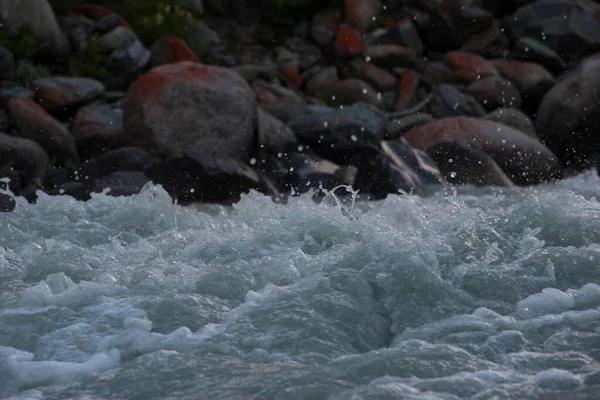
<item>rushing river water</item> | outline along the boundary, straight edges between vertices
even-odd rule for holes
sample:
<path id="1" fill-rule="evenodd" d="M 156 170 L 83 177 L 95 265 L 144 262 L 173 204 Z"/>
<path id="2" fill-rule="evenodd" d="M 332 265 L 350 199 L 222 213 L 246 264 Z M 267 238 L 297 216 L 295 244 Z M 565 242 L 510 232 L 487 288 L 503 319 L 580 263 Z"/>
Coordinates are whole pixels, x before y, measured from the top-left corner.
<path id="1" fill-rule="evenodd" d="M 591 172 L 560 183 L 535 188 L 442 190 L 427 197 L 393 196 L 379 202 L 338 203 L 331 194 L 319 205 L 308 195 L 290 199 L 285 206 L 253 192 L 232 207 L 174 205 L 162 188 L 148 186 L 137 197 L 115 198 L 100 194 L 88 202 L 42 195 L 37 205 L 19 204 L 15 212 L 0 215 L 0 397 L 31 399 L 497 399 L 598 398 L 600 391 L 600 202 L 600 179 Z"/>

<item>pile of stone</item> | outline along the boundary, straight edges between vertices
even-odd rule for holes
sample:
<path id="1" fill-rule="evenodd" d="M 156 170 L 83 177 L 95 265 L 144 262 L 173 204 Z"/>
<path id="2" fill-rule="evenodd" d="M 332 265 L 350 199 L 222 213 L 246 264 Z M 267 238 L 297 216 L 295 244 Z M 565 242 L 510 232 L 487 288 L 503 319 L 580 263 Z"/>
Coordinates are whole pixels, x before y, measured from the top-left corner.
<path id="1" fill-rule="evenodd" d="M 340 8 L 324 9 L 291 29 L 285 45 L 270 46 L 256 37 L 274 35 L 261 21 L 241 23 L 207 15 L 205 21 L 194 21 L 195 37 L 209 51 L 196 55 L 182 38 L 168 34 L 152 44 L 143 45 L 128 22 L 111 11 L 92 4 L 79 4 L 67 15 L 56 16 L 47 0 L 4 0 L 0 6 L 1 29 L 16 30 L 29 23 L 46 57 L 62 57 L 81 48 L 91 33 L 99 35 L 99 41 L 113 62 L 114 76 L 103 82 L 85 77 L 44 76 L 25 83 L 14 80 L 21 61 L 0 45 L 0 174 L 12 192 L 34 202 L 38 189 L 54 195 L 69 195 L 84 200 L 108 187 L 110 195 L 132 195 L 150 181 L 162 185 L 177 201 L 232 202 L 253 188 L 273 197 L 350 184 L 366 198 L 379 198 L 398 193 L 422 193 L 427 186 L 441 183 L 506 186 L 540 184 L 597 166 L 600 142 L 595 136 L 600 126 L 600 4 L 590 0 L 495 1 L 491 0 L 345 0 Z M 2 194 L 4 210 L 15 206 L 11 198 Z"/>

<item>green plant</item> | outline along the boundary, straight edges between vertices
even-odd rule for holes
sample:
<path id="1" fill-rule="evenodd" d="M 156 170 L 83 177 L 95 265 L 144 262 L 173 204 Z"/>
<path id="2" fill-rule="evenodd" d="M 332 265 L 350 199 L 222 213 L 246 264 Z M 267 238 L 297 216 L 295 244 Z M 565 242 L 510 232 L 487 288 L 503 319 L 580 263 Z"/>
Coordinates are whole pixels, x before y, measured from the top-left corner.
<path id="1" fill-rule="evenodd" d="M 31 61 L 38 47 L 38 41 L 29 25 L 24 25 L 15 32 L 11 32 L 6 30 L 0 29 L 0 44 L 12 52 L 16 59 Z"/>

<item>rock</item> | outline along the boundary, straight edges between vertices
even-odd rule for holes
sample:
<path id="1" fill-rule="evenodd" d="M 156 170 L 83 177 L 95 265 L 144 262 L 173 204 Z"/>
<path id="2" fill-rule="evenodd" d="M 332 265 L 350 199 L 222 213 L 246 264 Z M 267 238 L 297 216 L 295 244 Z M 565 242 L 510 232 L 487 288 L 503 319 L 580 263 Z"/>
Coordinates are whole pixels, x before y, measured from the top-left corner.
<path id="1" fill-rule="evenodd" d="M 10 195 L 0 192 L 0 212 L 10 212 L 14 210 L 16 206 L 16 203 L 14 197 Z"/>
<path id="2" fill-rule="evenodd" d="M 85 159 L 90 158 L 114 148 L 123 147 L 127 142 L 124 132 L 123 125 L 123 110 L 116 104 L 94 104 L 94 103 L 79 109 L 74 119 L 72 127 L 72 133 L 75 139 L 81 157 Z"/>
<path id="3" fill-rule="evenodd" d="M 35 91 L 39 102 L 42 107 L 51 112 L 62 110 L 67 107 L 77 106 L 83 104 L 88 103 L 103 95 L 106 89 L 103 84 L 93 79 L 85 78 L 52 77 L 50 78 L 43 78 L 35 80 L 32 85 Z"/>
<path id="4" fill-rule="evenodd" d="M 9 131 L 10 123 L 10 119 L 7 113 L 2 109 L 0 109 L 0 132 L 7 132 Z"/>
<path id="5" fill-rule="evenodd" d="M 22 171 L 25 175 L 27 181 L 32 181 L 41 184 L 41 180 L 51 168 L 50 160 L 45 150 L 37 143 L 29 139 L 14 137 L 0 132 L 0 163 L 4 166 L 11 166 L 13 170 Z M 11 190 L 15 190 L 14 185 L 11 185 Z"/>
<path id="6" fill-rule="evenodd" d="M 415 148 L 425 150 L 441 142 L 457 142 L 470 148 L 481 150 L 490 155 L 515 184 L 535 184 L 561 177 L 560 165 L 557 158 L 550 150 L 537 140 L 521 132 L 507 126 L 489 120 L 465 117 L 450 117 L 424 124 L 412 129 L 402 136 Z"/>
<path id="7" fill-rule="evenodd" d="M 75 13 L 83 16 L 93 21 L 99 22 L 106 17 L 113 16 L 117 15 L 119 22 L 119 26 L 123 27 L 127 29 L 132 29 L 129 25 L 122 17 L 110 10 L 106 8 L 92 4 L 88 3 L 82 4 L 77 4 L 72 7 L 71 11 Z"/>
<path id="8" fill-rule="evenodd" d="M 389 28 L 386 32 L 377 38 L 377 44 L 382 45 L 397 45 L 409 47 L 418 55 L 422 54 L 423 50 L 423 45 L 414 24 L 408 19 L 404 18 L 397 22 L 394 22 L 393 26 Z"/>
<path id="9" fill-rule="evenodd" d="M 600 51 L 600 22 L 598 18 L 600 6 L 591 0 L 555 0 L 551 2 L 540 0 L 519 8 L 514 15 L 507 17 L 505 21 L 510 34 L 513 38 L 528 37 L 541 40 L 567 62 L 579 61 L 584 56 Z"/>
<path id="10" fill-rule="evenodd" d="M 290 84 L 294 87 L 299 88 L 303 85 L 303 80 L 301 74 L 300 76 L 298 63 L 288 63 L 290 64 L 283 65 L 280 70 L 283 78 Z"/>
<path id="11" fill-rule="evenodd" d="M 451 80 L 452 72 L 444 64 L 440 63 L 428 63 L 423 69 L 422 76 L 425 81 L 432 85 L 438 85 L 441 83 L 449 82 Z"/>
<path id="12" fill-rule="evenodd" d="M 523 112 L 515 108 L 498 108 L 498 109 L 484 116 L 483 118 L 490 120 L 509 126 L 530 136 L 537 138 L 534 125 L 530 118 Z"/>
<path id="13" fill-rule="evenodd" d="M 309 33 L 312 39 L 323 48 L 328 48 L 334 40 L 337 27 L 341 23 L 341 18 L 338 10 L 331 9 L 326 11 L 320 12 L 314 15 L 310 25 Z"/>
<path id="14" fill-rule="evenodd" d="M 146 66 L 150 60 L 151 54 L 138 39 L 137 40 L 123 47 L 118 48 L 111 53 L 111 57 L 113 61 L 116 70 L 121 77 L 126 82 L 128 82 L 136 77 Z"/>
<path id="15" fill-rule="evenodd" d="M 151 48 L 151 59 L 150 63 L 152 67 L 184 61 L 198 62 L 200 61 L 196 54 L 191 50 L 183 40 L 172 34 L 168 34 L 155 41 Z"/>
<path id="16" fill-rule="evenodd" d="M 231 70 L 237 73 L 245 79 L 249 83 L 257 79 L 263 79 L 269 81 L 276 77 L 277 73 L 276 67 L 273 65 L 266 65 L 244 64 L 246 65 L 241 65 L 231 68 Z"/>
<path id="17" fill-rule="evenodd" d="M 258 111 L 258 136 L 259 146 L 261 150 L 271 154 L 284 153 L 295 150 L 298 145 L 298 141 L 292 130 L 282 122 L 267 112 L 259 108 Z"/>
<path id="18" fill-rule="evenodd" d="M 361 30 L 365 31 L 373 22 L 375 18 L 379 13 L 381 7 L 380 0 L 344 0 L 344 5 L 343 5 L 345 21 L 351 25 Z"/>
<path id="19" fill-rule="evenodd" d="M 510 82 L 498 76 L 490 76 L 479 80 L 474 81 L 467 87 L 466 92 L 480 102 L 487 110 L 493 110 L 502 107 L 510 107 L 519 108 L 522 103 L 522 99 L 520 91 Z"/>
<path id="20" fill-rule="evenodd" d="M 402 134 L 413 128 L 417 126 L 434 120 L 432 116 L 428 114 L 424 113 L 416 113 L 393 119 L 389 121 L 386 127 L 387 133 L 385 137 L 388 139 L 392 140 L 400 138 Z"/>
<path id="21" fill-rule="evenodd" d="M 400 75 L 395 96 L 394 107 L 395 111 L 402 111 L 411 107 L 415 102 L 417 97 L 420 80 L 420 76 L 417 72 L 410 69 L 405 69 Z"/>
<path id="22" fill-rule="evenodd" d="M 206 66 L 190 62 L 182 62 L 154 68 L 132 84 L 123 102 L 124 122 L 127 136 L 133 144 L 162 154 L 173 155 L 185 151 L 201 151 L 215 155 L 237 157 L 244 162 L 248 160 L 254 145 L 254 123 L 256 116 L 256 105 L 254 93 L 245 81 L 237 74 L 224 68 L 213 66 Z"/>
<path id="23" fill-rule="evenodd" d="M 537 112 L 536 125 L 536 131 L 545 144 L 558 154 L 562 161 L 567 165 L 582 169 L 587 167 L 587 156 L 599 151 L 600 147 L 596 138 L 600 120 L 600 53 L 586 59 L 576 68 L 567 73 L 544 97 Z"/>
<path id="24" fill-rule="evenodd" d="M 291 152 L 280 155 L 281 157 L 271 157 L 266 160 L 265 171 L 269 176 L 273 176 L 283 190 L 288 191 L 292 189 L 297 193 L 304 193 L 311 189 L 322 189 L 330 190 L 341 185 L 353 185 L 356 172 L 356 168 L 344 166 L 340 166 L 328 160 L 322 158 L 316 155 L 297 152 Z"/>
<path id="25" fill-rule="evenodd" d="M 115 14 L 111 14 L 103 17 L 96 21 L 93 28 L 95 32 L 101 35 L 105 34 L 115 29 L 120 26 L 123 20 L 119 15 Z"/>
<path id="26" fill-rule="evenodd" d="M 555 74 L 559 74 L 567 69 L 567 64 L 555 51 L 540 41 L 529 37 L 519 38 L 514 45 L 514 56 L 523 60 L 540 64 Z"/>
<path id="27" fill-rule="evenodd" d="M 74 139 L 65 126 L 55 119 L 40 106 L 28 97 L 18 96 L 12 96 L 8 102 L 8 107 L 11 118 L 14 122 L 22 136 L 38 143 L 45 149 L 52 158 L 56 158 L 59 163 L 72 162 L 77 163 L 79 159 L 76 148 Z"/>
<path id="28" fill-rule="evenodd" d="M 106 194 L 110 196 L 129 196 L 138 194 L 147 183 L 152 180 L 147 175 L 142 172 L 136 171 L 119 171 L 101 178 L 93 184 L 90 191 L 98 193 L 108 190 Z"/>
<path id="29" fill-rule="evenodd" d="M 364 50 L 364 45 L 362 40 L 356 31 L 347 25 L 341 24 L 338 27 L 336 36 L 333 45 L 333 52 L 336 57 L 343 58 L 359 56 Z"/>
<path id="30" fill-rule="evenodd" d="M 295 96 L 286 95 L 273 102 L 263 103 L 262 102 L 261 107 L 270 114 L 282 121 L 282 122 L 287 123 L 298 116 L 303 114 L 307 110 L 307 105 L 305 101 Z"/>
<path id="31" fill-rule="evenodd" d="M 378 67 L 372 63 L 368 62 L 361 58 L 355 58 L 342 68 L 342 73 L 345 78 L 354 78 L 363 80 L 373 86 L 376 90 L 383 91 L 393 88 L 396 84 L 396 78 L 390 73 L 383 69 Z"/>
<path id="32" fill-rule="evenodd" d="M 473 35 L 460 47 L 460 51 L 478 54 L 488 57 L 502 57 L 505 53 L 510 45 L 510 41 L 504 33 L 504 28 L 500 26 L 497 20 L 494 20 L 492 24 L 484 30 Z"/>
<path id="33" fill-rule="evenodd" d="M 74 176 L 80 181 L 93 186 L 96 181 L 103 177 L 108 176 L 116 172 L 129 171 L 144 172 L 158 165 L 160 162 L 149 153 L 139 148 L 133 147 L 124 147 L 117 149 L 108 151 L 96 157 L 85 162 L 75 171 Z"/>
<path id="34" fill-rule="evenodd" d="M 511 60 L 495 60 L 490 63 L 500 72 L 500 74 L 505 78 L 512 82 L 521 92 L 526 100 L 528 99 L 537 101 L 541 99 L 546 92 L 555 85 L 555 80 L 551 73 L 541 66 L 534 63 Z"/>
<path id="35" fill-rule="evenodd" d="M 419 150 L 412 149 L 406 139 L 400 138 L 395 140 L 381 142 L 380 147 L 384 154 L 391 158 L 396 165 L 406 164 L 417 176 L 421 185 L 441 184 L 443 181 L 440 171 L 427 154 Z"/>
<path id="36" fill-rule="evenodd" d="M 7 78 L 11 75 L 15 67 L 13 54 L 9 50 L 2 46 L 0 46 L 0 79 Z"/>
<path id="37" fill-rule="evenodd" d="M 187 21 L 194 28 L 194 33 L 187 38 L 189 43 L 196 43 L 208 52 L 217 50 L 221 47 L 222 43 L 221 39 L 217 33 L 206 25 L 204 22 L 195 19 L 191 19 Z"/>
<path id="38" fill-rule="evenodd" d="M 168 158 L 164 162 L 149 169 L 148 173 L 154 183 L 162 185 L 173 198 L 184 202 L 195 201 L 220 203 L 237 201 L 242 193 L 247 193 L 250 189 L 260 190 L 271 195 L 276 194 L 276 189 L 267 186 L 256 171 L 235 159 L 228 157 L 217 157 L 202 153 L 188 151 L 181 155 Z"/>
<path id="39" fill-rule="evenodd" d="M 345 79 L 337 82 L 324 88 L 320 91 L 322 98 L 329 104 L 333 106 L 338 106 L 351 105 L 360 102 L 382 107 L 384 103 L 381 93 L 379 93 L 372 87 L 364 81 L 356 79 Z"/>
<path id="40" fill-rule="evenodd" d="M 457 51 L 453 51 L 446 54 L 443 61 L 453 70 L 452 75 L 455 81 L 468 84 L 472 83 L 472 82 L 486 77 L 498 75 L 497 70 L 486 60 L 480 56 L 475 54 Z"/>
<path id="41" fill-rule="evenodd" d="M 301 142 L 307 144 L 321 156 L 341 165 L 352 163 L 354 156 L 351 151 L 358 145 L 367 143 L 376 144 L 385 138 L 387 120 L 379 110 L 364 104 L 357 104 L 341 109 L 333 109 L 328 107 L 316 106 L 311 107 L 309 111 L 290 122 L 289 126 Z"/>
<path id="42" fill-rule="evenodd" d="M 441 142 L 427 149 L 427 154 L 431 157 L 442 173 L 446 181 L 453 185 L 460 185 L 471 184 L 477 186 L 513 186 L 512 182 L 493 159 L 483 151 L 477 149 L 471 148 L 456 142 Z"/>
<path id="43" fill-rule="evenodd" d="M 137 35 L 130 29 L 120 26 L 104 34 L 99 38 L 99 44 L 106 49 L 112 51 L 125 47 L 129 46 L 138 41 Z"/>
<path id="44" fill-rule="evenodd" d="M 458 116 L 460 115 L 478 117 L 485 115 L 486 111 L 476 99 L 470 95 L 463 93 L 453 86 L 448 84 L 441 84 L 438 87 L 434 94 L 434 95 L 429 104 L 429 113 L 435 118 L 441 118 L 451 116 Z"/>
<path id="45" fill-rule="evenodd" d="M 318 95 L 318 93 L 328 86 L 337 82 L 339 79 L 337 68 L 334 66 L 324 68 L 316 73 L 310 78 L 306 84 L 305 89 L 305 93 L 309 95 Z"/>
<path id="46" fill-rule="evenodd" d="M 68 40 L 60 28 L 50 4 L 47 0 L 2 0 L 0 3 L 0 22 L 4 29 L 15 32 L 24 25 L 29 25 L 36 38 L 40 41 L 41 47 L 41 51 L 57 57 L 69 55 L 70 51 Z"/>
<path id="47" fill-rule="evenodd" d="M 258 86 L 252 86 L 252 90 L 256 96 L 257 101 L 261 103 L 273 102 L 278 100 L 278 97 L 272 92 L 266 89 L 262 88 Z"/>
<path id="48" fill-rule="evenodd" d="M 377 65 L 387 69 L 392 69 L 398 67 L 404 67 L 418 69 L 416 70 L 422 69 L 422 66 L 418 59 L 416 54 L 413 49 L 404 46 L 390 45 L 375 45 L 370 47 L 364 52 L 367 59 L 373 62 Z"/>

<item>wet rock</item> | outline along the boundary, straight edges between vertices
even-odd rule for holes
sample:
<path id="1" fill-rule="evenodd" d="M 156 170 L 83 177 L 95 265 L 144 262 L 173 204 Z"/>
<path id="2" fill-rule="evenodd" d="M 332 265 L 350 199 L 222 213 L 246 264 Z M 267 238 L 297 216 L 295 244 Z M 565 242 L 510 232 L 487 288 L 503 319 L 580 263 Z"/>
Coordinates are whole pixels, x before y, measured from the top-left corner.
<path id="1" fill-rule="evenodd" d="M 484 30 L 473 35 L 460 47 L 460 51 L 478 54 L 488 57 L 502 57 L 507 50 L 510 44 L 510 40 L 504 33 L 504 28 L 501 27 L 497 20 L 494 20 L 492 24 Z"/>
<path id="2" fill-rule="evenodd" d="M 298 116 L 303 114 L 306 110 L 308 106 L 304 100 L 295 96 L 285 95 L 287 96 L 280 97 L 275 101 L 261 104 L 261 107 L 266 111 L 283 122 L 287 123 Z"/>
<path id="3" fill-rule="evenodd" d="M 424 80 L 432 85 L 437 85 L 441 83 L 449 82 L 451 79 L 452 73 L 448 67 L 441 63 L 429 63 L 423 68 L 422 75 Z"/>
<path id="4" fill-rule="evenodd" d="M 0 46 L 0 79 L 7 78 L 11 75 L 14 69 L 15 64 L 14 63 L 14 55 L 9 50 L 2 46 Z"/>
<path id="5" fill-rule="evenodd" d="M 411 107 L 415 102 L 417 97 L 420 79 L 420 75 L 415 71 L 410 69 L 406 69 L 399 75 L 398 84 L 395 96 L 394 107 L 395 111 L 402 111 Z"/>
<path id="6" fill-rule="evenodd" d="M 384 33 L 377 38 L 377 44 L 384 45 L 397 45 L 409 47 L 418 55 L 422 54 L 423 50 L 423 45 L 416 29 L 412 22 L 408 19 L 404 18 L 397 22 Z"/>
<path id="7" fill-rule="evenodd" d="M 127 171 L 133 171 L 144 172 L 160 163 L 150 154 L 142 149 L 134 147 L 124 147 L 117 149 L 108 151 L 100 155 L 81 164 L 74 174 L 80 182 L 93 185 L 93 183 L 101 178 L 112 174 L 116 172 Z"/>
<path id="8" fill-rule="evenodd" d="M 342 74 L 345 78 L 354 78 L 363 80 L 373 86 L 376 90 L 383 91 L 393 88 L 396 84 L 396 77 L 384 69 L 378 67 L 372 63 L 368 62 L 361 58 L 356 58 L 341 68 Z"/>
<path id="9" fill-rule="evenodd" d="M 434 94 L 434 95 L 429 104 L 429 113 L 435 118 L 441 118 L 451 116 L 458 116 L 460 115 L 478 117 L 485 115 L 486 111 L 480 103 L 475 98 L 470 95 L 463 93 L 452 85 L 444 84 L 440 84 Z"/>
<path id="10" fill-rule="evenodd" d="M 99 38 L 99 44 L 106 49 L 112 51 L 125 47 L 129 46 L 138 41 L 137 35 L 131 30 L 124 27 L 120 26 L 104 34 Z"/>
<path id="11" fill-rule="evenodd" d="M 152 67 L 184 61 L 198 62 L 200 61 L 196 54 L 191 50 L 183 40 L 172 34 L 167 34 L 156 41 L 151 48 L 151 57 L 150 64 Z"/>
<path id="12" fill-rule="evenodd" d="M 91 191 L 98 193 L 103 192 L 107 190 L 106 194 L 110 196 L 129 196 L 138 194 L 147 183 L 152 180 L 143 172 L 135 171 L 119 171 L 103 177 L 96 181 L 91 188 Z"/>
<path id="13" fill-rule="evenodd" d="M 350 105 L 360 102 L 374 105 L 379 107 L 383 106 L 384 102 L 381 94 L 364 81 L 357 79 L 344 79 L 326 87 L 321 90 L 321 96 L 329 104 L 333 106 L 339 106 Z"/>
<path id="14" fill-rule="evenodd" d="M 600 21 L 597 17 L 600 12 L 600 5 L 588 0 L 554 0 L 550 2 L 543 0 L 539 0 L 519 8 L 514 15 L 506 18 L 505 22 L 511 35 L 515 38 L 528 37 L 541 40 L 567 62 L 577 61 L 587 55 L 600 50 Z"/>
<path id="15" fill-rule="evenodd" d="M 322 157 L 341 165 L 352 163 L 354 156 L 351 152 L 357 145 L 367 143 L 376 144 L 385 138 L 387 121 L 381 111 L 365 104 L 358 104 L 342 109 L 333 109 L 328 107 L 318 106 L 311 107 L 309 111 L 290 122 L 290 127 L 302 143 L 307 144 Z"/>
<path id="16" fill-rule="evenodd" d="M 337 33 L 333 45 L 333 52 L 336 57 L 345 58 L 359 56 L 364 50 L 364 44 L 362 39 L 356 31 L 348 25 L 340 24 L 337 30 Z"/>
<path id="17" fill-rule="evenodd" d="M 381 6 L 380 0 L 344 0 L 343 7 L 345 21 L 351 25 L 361 30 L 365 31 L 372 23 L 375 17 L 379 14 Z"/>
<path id="18" fill-rule="evenodd" d="M 181 202 L 199 201 L 220 203 L 237 201 L 242 193 L 246 193 L 250 190 L 254 189 L 262 191 L 268 194 L 275 194 L 275 189 L 269 186 L 265 187 L 265 183 L 256 171 L 235 159 L 227 157 L 215 157 L 208 154 L 188 151 L 181 155 L 169 158 L 160 164 L 150 168 L 147 172 L 155 184 L 161 184 L 171 196 Z"/>
<path id="19" fill-rule="evenodd" d="M 259 108 L 258 111 L 258 138 L 260 150 L 271 154 L 284 153 L 294 150 L 298 146 L 298 141 L 292 130 L 285 124 L 267 112 Z"/>
<path id="20" fill-rule="evenodd" d="M 76 14 L 81 15 L 93 21 L 99 22 L 106 17 L 113 16 L 117 16 L 119 20 L 119 26 L 123 27 L 127 29 L 131 29 L 130 25 L 120 16 L 112 11 L 106 8 L 96 5 L 89 3 L 82 4 L 75 4 L 70 10 Z"/>
<path id="21" fill-rule="evenodd" d="M 387 131 L 386 138 L 391 139 L 396 139 L 402 136 L 402 134 L 413 128 L 417 126 L 435 120 L 431 115 L 424 113 L 416 113 L 393 119 L 387 124 L 386 131 Z"/>
<path id="22" fill-rule="evenodd" d="M 543 66 L 553 73 L 557 74 L 561 73 L 567 69 L 567 64 L 555 51 L 540 41 L 529 37 L 519 38 L 514 45 L 514 56 L 523 60 L 537 63 Z"/>
<path id="23" fill-rule="evenodd" d="M 305 93 L 309 95 L 318 95 L 318 93 L 328 86 L 337 82 L 339 79 L 337 68 L 334 66 L 330 66 L 321 70 L 313 75 L 306 84 L 305 89 Z"/>
<path id="24" fill-rule="evenodd" d="M 486 77 L 498 75 L 497 71 L 489 62 L 479 55 L 464 52 L 454 51 L 446 54 L 444 58 L 444 63 L 452 69 L 452 76 L 455 81 L 468 84 L 472 83 L 472 82 Z"/>
<path id="25" fill-rule="evenodd" d="M 404 67 L 413 68 L 418 70 L 423 67 L 417 58 L 415 51 L 409 47 L 393 45 L 374 45 L 365 50 L 365 56 L 371 61 L 382 68 L 391 69 L 399 67 Z"/>
<path id="26" fill-rule="evenodd" d="M 426 185 L 439 184 L 443 182 L 443 178 L 439 170 L 431 158 L 424 152 L 419 150 L 413 149 L 405 139 L 399 137 L 399 139 L 381 142 L 380 147 L 383 153 L 392 159 L 396 165 L 406 164 L 417 176 L 421 185 Z"/>
<path id="27" fill-rule="evenodd" d="M 59 163 L 73 162 L 77 163 L 79 159 L 76 148 L 74 139 L 65 126 L 50 115 L 39 105 L 29 98 L 21 96 L 12 96 L 8 102 L 8 107 L 11 118 L 17 127 L 21 136 L 39 143 L 48 153 L 51 157 L 56 159 Z"/>
<path id="28" fill-rule="evenodd" d="M 127 141 L 124 134 L 123 123 L 123 110 L 116 104 L 94 104 L 94 103 L 79 109 L 73 121 L 72 128 L 72 133 L 75 139 L 81 157 L 84 159 L 90 158 L 108 150 L 124 146 Z"/>
<path id="29" fill-rule="evenodd" d="M 12 136 L 0 132 L 0 162 L 2 166 L 10 166 L 15 170 L 23 172 L 27 182 L 32 181 L 41 184 L 41 180 L 47 173 L 51 167 L 50 159 L 44 149 L 37 143 L 31 140 Z M 15 190 L 14 185 L 11 185 L 11 190 Z"/>
<path id="30" fill-rule="evenodd" d="M 600 54 L 584 59 L 579 66 L 568 73 L 546 94 L 541 103 L 536 117 L 536 130 L 539 136 L 552 150 L 556 152 L 566 165 L 578 168 L 587 168 L 587 156 L 600 150 L 597 138 L 597 134 L 600 123 Z"/>
<path id="31" fill-rule="evenodd" d="M 520 91 L 510 82 L 498 76 L 490 76 L 483 79 L 474 81 L 467 87 L 466 92 L 480 102 L 487 110 L 493 110 L 502 107 L 510 107 L 519 108 L 522 103 L 522 99 Z"/>
<path id="32" fill-rule="evenodd" d="M 35 92 L 27 88 L 21 86 L 15 85 L 17 86 L 11 86 L 0 88 L 0 105 L 6 107 L 10 98 L 14 96 L 19 96 L 26 97 L 32 99 L 35 97 Z"/>
<path id="33" fill-rule="evenodd" d="M 123 47 L 118 48 L 111 53 L 111 57 L 116 71 L 124 82 L 128 82 L 136 77 L 146 66 L 150 60 L 151 54 L 138 39 L 137 40 Z"/>
<path id="34" fill-rule="evenodd" d="M 441 142 L 427 149 L 427 153 L 433 160 L 440 170 L 445 180 L 452 185 L 460 185 L 471 184 L 477 186 L 513 186 L 512 182 L 493 159 L 483 151 L 477 149 L 471 148 L 456 142 Z"/>
<path id="35" fill-rule="evenodd" d="M 22 26 L 26 25 L 30 26 L 34 35 L 40 42 L 41 46 L 40 51 L 53 56 L 67 56 L 70 52 L 69 44 L 67 39 L 59 26 L 51 6 L 48 0 L 3 0 L 0 3 L 0 21 L 4 29 L 14 32 L 19 30 Z"/>
<path id="36" fill-rule="evenodd" d="M 275 65 L 264 65 L 248 64 L 244 64 L 231 68 L 231 70 L 237 73 L 245 79 L 249 83 L 257 79 L 263 79 L 269 81 L 273 79 L 277 75 L 277 71 Z"/>
<path id="37" fill-rule="evenodd" d="M 14 197 L 10 195 L 3 193 L 0 192 L 0 212 L 10 212 L 14 210 L 16 205 L 16 203 Z"/>
<path id="38" fill-rule="evenodd" d="M 520 90 L 523 95 L 525 100 L 540 100 L 543 96 L 556 82 L 552 74 L 543 67 L 538 64 L 512 60 L 495 60 L 490 63 L 499 71 L 502 76 L 510 81 Z"/>
<path id="39" fill-rule="evenodd" d="M 224 68 L 213 66 L 206 66 L 190 62 L 183 62 L 155 68 L 133 83 L 123 102 L 124 120 L 127 136 L 132 142 L 152 151 L 169 155 L 189 150 L 200 151 L 215 155 L 238 157 L 242 160 L 247 161 L 254 145 L 254 123 L 256 116 L 255 96 L 248 84 L 237 74 Z"/>
<path id="40" fill-rule="evenodd" d="M 533 137 L 537 137 L 535 130 L 535 127 L 531 119 L 523 112 L 515 108 L 498 108 L 498 109 L 484 116 L 483 118 L 490 120 L 515 128 L 515 129 Z"/>
<path id="41" fill-rule="evenodd" d="M 412 146 L 418 149 L 425 150 L 441 142 L 457 142 L 467 147 L 481 150 L 490 155 L 512 181 L 518 184 L 534 184 L 558 178 L 561 176 L 560 164 L 555 154 L 538 140 L 512 128 L 489 120 L 465 117 L 452 117 L 442 119 L 421 125 L 407 132 L 403 136 Z"/>
<path id="42" fill-rule="evenodd" d="M 122 19 L 119 15 L 115 14 L 111 14 L 103 17 L 96 21 L 94 25 L 94 31 L 101 35 L 109 32 L 115 29 L 121 25 Z"/>
<path id="43" fill-rule="evenodd" d="M 103 84 L 93 79 L 85 78 L 52 77 L 50 78 L 44 78 L 35 80 L 32 85 L 35 91 L 40 105 L 50 112 L 58 111 L 70 107 L 88 103 L 103 95 L 106 89 Z"/>

